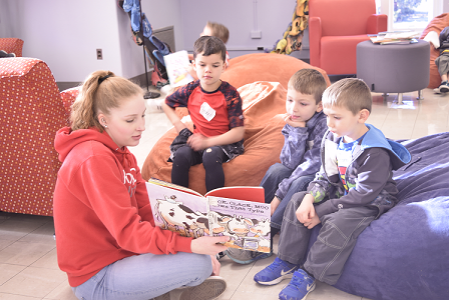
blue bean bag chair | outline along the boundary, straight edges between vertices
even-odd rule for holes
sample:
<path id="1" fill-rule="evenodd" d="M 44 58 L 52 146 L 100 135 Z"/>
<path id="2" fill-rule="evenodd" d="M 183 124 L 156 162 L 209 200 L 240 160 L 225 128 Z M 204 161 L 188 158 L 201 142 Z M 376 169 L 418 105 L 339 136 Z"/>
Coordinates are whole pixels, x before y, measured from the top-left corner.
<path id="1" fill-rule="evenodd" d="M 401 142 L 412 154 L 412 162 L 396 171 L 394 177 L 397 182 L 399 203 L 393 208 L 371 223 L 359 237 L 356 246 L 347 262 L 343 273 L 335 287 L 346 292 L 375 300 L 449 300 L 449 133 L 443 133 Z M 319 228 L 318 225 L 311 238 L 311 242 L 316 239 Z"/>

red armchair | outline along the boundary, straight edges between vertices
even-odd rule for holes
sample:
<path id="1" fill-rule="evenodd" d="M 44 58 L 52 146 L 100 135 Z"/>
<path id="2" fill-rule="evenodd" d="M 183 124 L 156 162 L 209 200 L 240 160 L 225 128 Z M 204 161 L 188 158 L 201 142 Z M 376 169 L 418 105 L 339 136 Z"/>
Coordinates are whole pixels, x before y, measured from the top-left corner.
<path id="1" fill-rule="evenodd" d="M 375 15 L 376 11 L 375 0 L 309 0 L 309 30 L 310 64 L 325 70 L 329 75 L 356 74 L 356 47 L 358 43 L 369 39 L 368 34 L 374 34 L 387 30 L 387 15 Z"/>
<path id="2" fill-rule="evenodd" d="M 0 169 L 2 178 L 0 182 L 0 211 L 48 216 L 52 216 L 52 198 L 57 175 L 60 165 L 57 153 L 54 148 L 53 144 L 56 131 L 62 127 L 68 125 L 68 113 L 70 105 L 76 96 L 77 91 L 68 91 L 60 93 L 51 72 L 46 63 L 38 59 L 18 57 L 0 59 L 0 114 L 1 118 L 0 135 Z"/>
<path id="3" fill-rule="evenodd" d="M 13 53 L 18 57 L 22 57 L 22 50 L 24 42 L 23 40 L 16 38 L 0 38 L 0 50 L 4 50 L 8 53 Z"/>

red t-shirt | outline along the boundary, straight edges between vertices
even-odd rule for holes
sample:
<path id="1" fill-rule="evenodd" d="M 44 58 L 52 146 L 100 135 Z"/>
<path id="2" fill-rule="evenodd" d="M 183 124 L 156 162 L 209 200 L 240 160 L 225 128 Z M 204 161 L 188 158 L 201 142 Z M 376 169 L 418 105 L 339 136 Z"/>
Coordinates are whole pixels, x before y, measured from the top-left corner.
<path id="1" fill-rule="evenodd" d="M 235 127 L 239 127 L 243 126 L 244 122 L 242 107 L 242 100 L 237 90 L 228 83 L 223 81 L 218 89 L 212 92 L 206 92 L 201 88 L 199 79 L 182 87 L 167 97 L 165 101 L 167 105 L 173 108 L 178 107 L 187 107 L 194 126 L 194 133 L 199 133 L 209 137 L 223 134 Z"/>

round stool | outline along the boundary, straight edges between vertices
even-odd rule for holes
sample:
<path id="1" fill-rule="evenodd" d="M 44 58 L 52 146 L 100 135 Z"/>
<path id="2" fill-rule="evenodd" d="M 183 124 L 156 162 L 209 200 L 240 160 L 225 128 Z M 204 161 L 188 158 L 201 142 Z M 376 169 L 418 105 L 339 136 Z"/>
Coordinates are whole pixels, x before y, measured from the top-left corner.
<path id="1" fill-rule="evenodd" d="M 418 99 L 422 99 L 422 95 L 421 90 L 428 86 L 430 77 L 430 43 L 419 39 L 418 42 L 410 44 L 390 44 L 382 45 L 367 41 L 362 42 L 357 45 L 357 78 L 363 79 L 370 88 L 372 92 L 389 93 L 398 93 L 398 102 L 402 104 L 402 93 L 415 91 L 419 91 Z"/>

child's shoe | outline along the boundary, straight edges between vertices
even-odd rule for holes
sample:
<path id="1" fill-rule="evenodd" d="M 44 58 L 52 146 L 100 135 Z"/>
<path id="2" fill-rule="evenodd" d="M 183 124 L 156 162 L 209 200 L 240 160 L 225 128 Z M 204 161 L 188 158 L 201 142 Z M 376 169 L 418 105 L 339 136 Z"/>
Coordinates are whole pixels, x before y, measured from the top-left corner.
<path id="1" fill-rule="evenodd" d="M 216 254 L 216 259 L 219 260 L 225 256 L 226 256 L 226 253 L 224 252 L 218 252 L 220 253 Z"/>
<path id="2" fill-rule="evenodd" d="M 198 286 L 187 286 L 178 288 L 160 296 L 152 299 L 155 300 L 210 300 L 218 298 L 222 294 L 223 294 L 227 286 L 226 281 L 222 277 L 218 276 L 211 276 Z"/>
<path id="3" fill-rule="evenodd" d="M 312 277 L 307 274 L 304 270 L 300 269 L 294 272 L 293 277 L 288 285 L 280 292 L 279 297 L 280 300 L 304 300 L 310 292 L 314 291 L 316 284 L 316 280 Z"/>
<path id="4" fill-rule="evenodd" d="M 233 248 L 228 248 L 224 253 L 232 260 L 237 263 L 242 264 L 248 264 L 258 260 L 270 257 L 272 254 L 271 252 L 269 253 L 245 250 Z"/>
<path id="5" fill-rule="evenodd" d="M 439 87 L 440 94 L 441 93 L 445 93 L 449 92 L 449 83 L 447 81 L 443 81 Z"/>
<path id="6" fill-rule="evenodd" d="M 286 261 L 284 261 L 276 257 L 274 262 L 261 271 L 257 273 L 254 277 L 254 281 L 262 285 L 274 285 L 280 283 L 283 279 L 292 278 L 293 274 L 299 267 L 298 265 L 292 264 Z"/>

